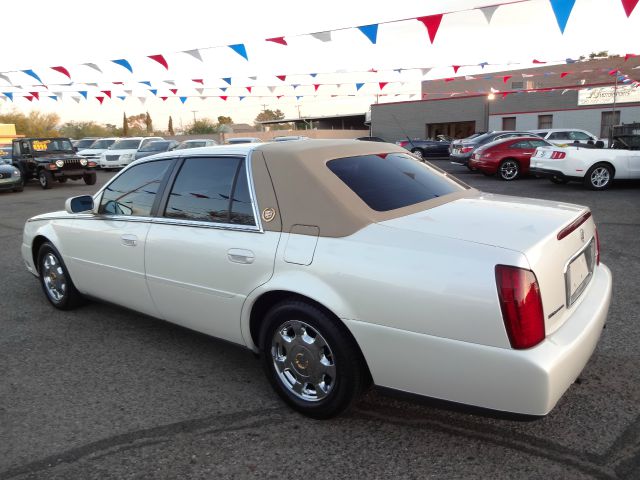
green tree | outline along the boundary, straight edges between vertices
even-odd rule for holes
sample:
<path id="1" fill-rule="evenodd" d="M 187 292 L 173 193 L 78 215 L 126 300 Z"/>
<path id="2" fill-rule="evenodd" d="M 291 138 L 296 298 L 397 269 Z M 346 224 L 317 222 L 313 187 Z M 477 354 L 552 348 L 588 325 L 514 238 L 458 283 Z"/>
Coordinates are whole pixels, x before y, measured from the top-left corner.
<path id="1" fill-rule="evenodd" d="M 264 121 L 277 120 L 284 119 L 285 115 L 278 109 L 274 110 L 266 109 L 259 114 L 255 119 L 254 124 L 258 129 L 264 126 L 258 122 Z M 285 123 L 281 124 L 273 124 L 269 127 L 273 130 L 285 130 L 293 128 L 293 124 L 289 123 Z"/>
<path id="2" fill-rule="evenodd" d="M 37 111 L 31 111 L 28 116 L 14 110 L 5 114 L 0 114 L 0 123 L 4 123 L 15 124 L 17 134 L 33 137 L 60 136 L 58 126 L 60 120 L 59 115 L 52 113 L 44 113 Z"/>
<path id="3" fill-rule="evenodd" d="M 185 130 L 185 133 L 192 135 L 201 134 L 210 134 L 217 133 L 218 129 L 218 126 L 208 119 L 201 119 L 197 120 Z"/>
<path id="4" fill-rule="evenodd" d="M 218 116 L 218 125 L 228 125 L 233 124 L 233 121 L 231 117 L 225 116 Z"/>
<path id="5" fill-rule="evenodd" d="M 115 136 L 117 133 L 117 128 L 113 125 L 99 125 L 92 121 L 86 122 L 69 121 L 62 125 L 59 131 L 62 136 L 73 138 L 94 137 L 102 137 Z"/>
<path id="6" fill-rule="evenodd" d="M 145 121 L 146 131 L 147 135 L 151 135 L 153 132 L 153 126 L 151 117 L 148 111 L 146 113 Z"/>
<path id="7" fill-rule="evenodd" d="M 169 117 L 168 128 L 168 132 L 170 136 L 175 136 L 175 134 L 173 126 L 173 121 L 171 116 Z"/>
<path id="8" fill-rule="evenodd" d="M 128 130 L 128 123 L 126 113 L 127 112 L 123 113 L 122 135 L 123 137 L 127 137 L 129 133 Z"/>

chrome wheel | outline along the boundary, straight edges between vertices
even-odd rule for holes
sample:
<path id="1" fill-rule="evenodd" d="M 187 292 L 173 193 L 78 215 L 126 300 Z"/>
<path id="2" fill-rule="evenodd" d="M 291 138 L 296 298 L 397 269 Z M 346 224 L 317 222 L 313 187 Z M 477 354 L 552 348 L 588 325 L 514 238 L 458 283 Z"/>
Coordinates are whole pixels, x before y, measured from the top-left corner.
<path id="1" fill-rule="evenodd" d="M 518 175 L 519 171 L 519 167 L 516 161 L 510 160 L 505 160 L 500 166 L 500 175 L 502 179 L 507 180 L 511 180 L 515 179 Z"/>
<path id="2" fill-rule="evenodd" d="M 275 370 L 280 381 L 291 393 L 302 400 L 314 402 L 324 399 L 332 390 L 336 381 L 336 370 L 334 354 L 324 337 L 312 326 L 304 322 L 296 320 L 290 320 L 280 325 L 274 332 L 271 347 L 271 353 Z"/>
<path id="3" fill-rule="evenodd" d="M 418 159 L 422 160 L 424 157 L 422 152 L 423 151 L 419 149 L 415 149 L 411 151 Z"/>
<path id="4" fill-rule="evenodd" d="M 42 261 L 42 271 L 41 273 L 46 292 L 51 299 L 55 302 L 60 302 L 64 297 L 67 291 L 67 283 L 65 273 L 59 261 L 55 255 L 50 252 L 47 252 Z"/>
<path id="5" fill-rule="evenodd" d="M 608 168 L 604 166 L 599 166 L 601 167 L 597 167 L 591 172 L 590 179 L 591 184 L 596 188 L 603 188 L 610 182 L 611 176 Z"/>
<path id="6" fill-rule="evenodd" d="M 43 188 L 47 186 L 48 182 L 48 180 L 45 174 L 43 173 L 42 172 L 39 176 L 39 182 L 40 184 Z"/>

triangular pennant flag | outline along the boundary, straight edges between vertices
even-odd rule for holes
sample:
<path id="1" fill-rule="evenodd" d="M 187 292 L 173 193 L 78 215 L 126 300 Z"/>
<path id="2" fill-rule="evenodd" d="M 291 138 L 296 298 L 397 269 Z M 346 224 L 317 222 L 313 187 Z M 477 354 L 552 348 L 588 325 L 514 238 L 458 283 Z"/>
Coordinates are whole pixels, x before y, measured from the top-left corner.
<path id="1" fill-rule="evenodd" d="M 302 98 L 304 97 L 302 96 L 296 96 L 296 100 L 298 101 Z"/>
<path id="2" fill-rule="evenodd" d="M 454 71 L 455 74 L 456 72 L 456 75 L 461 66 L 459 65 L 453 65 L 452 67 Z"/>
<path id="3" fill-rule="evenodd" d="M 317 92 L 320 85 L 321 84 L 315 84 L 313 85 L 314 87 L 314 91 L 316 91 Z"/>
<path id="4" fill-rule="evenodd" d="M 424 24 L 428 32 L 429 37 L 432 45 L 434 41 L 442 20 L 444 14 L 438 14 L 434 15 L 419 17 L 418 16 L 417 20 Z"/>
<path id="5" fill-rule="evenodd" d="M 537 60 L 539 59 L 534 59 L 532 63 L 535 64 L 545 64 L 548 62 Z"/>
<path id="6" fill-rule="evenodd" d="M 25 97 L 28 101 L 32 102 L 34 97 L 32 96 L 24 96 L 24 99 Z"/>
<path id="7" fill-rule="evenodd" d="M 219 87 L 220 90 L 224 92 L 226 92 L 226 91 L 228 87 Z"/>
<path id="8" fill-rule="evenodd" d="M 272 86 L 269 86 L 268 88 L 271 93 L 273 93 L 275 91 L 276 87 Z"/>
<path id="9" fill-rule="evenodd" d="M 551 5 L 561 32 L 563 34 L 570 15 L 575 3 L 575 0 L 550 0 Z"/>
<path id="10" fill-rule="evenodd" d="M 271 38 L 268 38 L 265 40 L 271 42 L 286 46 L 288 45 L 284 37 L 275 37 Z"/>
<path id="11" fill-rule="evenodd" d="M 47 97 L 55 101 L 58 101 L 58 97 L 55 95 L 51 95 Z"/>
<path id="12" fill-rule="evenodd" d="M 503 92 L 502 95 L 503 100 L 505 98 L 509 95 L 510 92 Z"/>
<path id="13" fill-rule="evenodd" d="M 487 62 L 482 62 L 478 64 L 479 67 L 480 65 L 483 70 L 485 66 L 489 65 L 489 63 Z"/>
<path id="14" fill-rule="evenodd" d="M 133 91 L 131 90 L 124 90 L 125 93 L 129 96 L 131 96 Z"/>
<path id="15" fill-rule="evenodd" d="M 286 75 L 276 75 L 276 79 L 277 78 L 282 81 L 286 81 Z"/>
<path id="16" fill-rule="evenodd" d="M 176 95 L 178 90 L 176 89 L 170 89 L 169 91 L 175 95 Z"/>
<path id="17" fill-rule="evenodd" d="M 252 91 L 252 87 L 250 86 L 246 86 L 248 87 L 245 87 L 248 92 L 251 93 Z"/>
<path id="18" fill-rule="evenodd" d="M 124 85 L 124 82 L 119 82 L 121 81 L 115 82 L 116 81 L 112 82 L 113 84 L 118 85 Z"/>
<path id="19" fill-rule="evenodd" d="M 204 84 L 204 83 L 203 79 L 192 79 L 193 82 L 198 83 L 202 85 Z"/>
<path id="20" fill-rule="evenodd" d="M 232 83 L 232 78 L 230 77 L 226 77 L 221 79 L 226 82 L 229 85 L 233 84 Z"/>
<path id="21" fill-rule="evenodd" d="M 279 99 L 283 97 L 283 95 L 277 95 L 276 98 Z"/>
<path id="22" fill-rule="evenodd" d="M 156 89 L 149 89 L 150 92 L 155 96 L 157 95 L 157 91 L 159 90 Z"/>
<path id="23" fill-rule="evenodd" d="M 52 92 L 54 96 L 59 97 L 59 98 L 63 96 L 63 92 Z"/>
<path id="24" fill-rule="evenodd" d="M 218 97 L 224 101 L 226 101 L 228 97 L 229 96 L 220 96 Z"/>
<path id="25" fill-rule="evenodd" d="M 379 24 L 372 24 L 370 25 L 360 26 L 356 27 L 370 40 L 372 44 L 376 44 L 377 39 L 378 25 Z"/>
<path id="26" fill-rule="evenodd" d="M 618 71 L 617 69 L 613 69 L 609 71 L 608 72 L 608 73 L 610 76 L 617 75 Z"/>
<path id="27" fill-rule="evenodd" d="M 635 8 L 638 2 L 638 0 L 621 0 L 626 16 L 629 17 Z"/>
<path id="28" fill-rule="evenodd" d="M 399 69 L 394 69 L 394 72 L 400 73 L 404 70 L 401 68 L 397 68 Z"/>
<path id="29" fill-rule="evenodd" d="M 529 78 L 534 76 L 535 75 L 529 74 L 524 74 L 523 72 L 522 77 L 525 78 Z"/>
<path id="30" fill-rule="evenodd" d="M 625 63 L 627 61 L 631 58 L 636 57 L 636 54 L 627 53 L 627 55 L 626 53 L 624 59 Z"/>
<path id="31" fill-rule="evenodd" d="M 104 100 L 105 97 L 101 96 L 96 96 L 96 100 L 98 100 L 100 104 L 102 104 Z"/>
<path id="32" fill-rule="evenodd" d="M 143 105 L 146 101 L 146 97 L 138 97 L 138 99 Z"/>
<path id="33" fill-rule="evenodd" d="M 200 95 L 202 95 L 204 91 L 204 89 L 202 88 L 199 88 L 195 89 L 198 93 Z"/>
<path id="34" fill-rule="evenodd" d="M 0 73 L 0 79 L 2 79 L 4 80 L 11 85 L 12 85 L 12 83 L 8 76 L 5 75 Z"/>
<path id="35" fill-rule="evenodd" d="M 164 83 L 175 86 L 175 81 L 171 80 L 165 80 Z"/>
<path id="36" fill-rule="evenodd" d="M 179 97 L 180 100 L 183 105 L 186 102 L 187 98 L 188 97 Z"/>
<path id="37" fill-rule="evenodd" d="M 560 78 L 563 78 L 567 76 L 567 74 L 568 76 L 570 72 L 563 72 L 560 74 Z"/>
<path id="38" fill-rule="evenodd" d="M 61 66 L 56 66 L 58 67 L 51 67 L 51 69 L 52 69 L 67 76 L 70 80 L 71 78 L 69 71 L 66 68 Z"/>
<path id="39" fill-rule="evenodd" d="M 141 81 L 137 82 L 148 86 L 151 87 L 151 82 L 149 81 Z"/>
<path id="40" fill-rule="evenodd" d="M 210 97 L 204 96 L 200 96 L 200 99 L 204 101 L 205 100 L 209 98 Z"/>
<path id="41" fill-rule="evenodd" d="M 359 91 L 364 85 L 364 83 L 357 83 L 355 84 L 356 88 L 356 91 Z"/>
<path id="42" fill-rule="evenodd" d="M 111 98 L 111 91 L 109 90 L 104 90 L 106 91 L 101 91 L 101 93 L 103 93 L 109 98 Z"/>
<path id="43" fill-rule="evenodd" d="M 117 98 L 123 101 L 128 97 L 125 96 L 117 96 Z"/>
<path id="44" fill-rule="evenodd" d="M 566 64 L 572 64 L 577 62 L 578 61 L 570 58 L 566 58 L 565 60 Z"/>
<path id="45" fill-rule="evenodd" d="M 309 75 L 313 78 L 315 78 L 317 75 L 317 73 L 310 73 Z"/>
<path id="46" fill-rule="evenodd" d="M 379 87 L 381 91 L 388 83 L 389 82 L 379 82 Z"/>
<path id="47" fill-rule="evenodd" d="M 96 83 L 84 83 L 88 86 L 96 87 L 99 85 Z"/>
<path id="48" fill-rule="evenodd" d="M 331 32 L 329 31 L 326 31 L 322 32 L 318 32 L 309 34 L 314 38 L 323 42 L 330 42 L 332 38 L 331 37 Z"/>
<path id="49" fill-rule="evenodd" d="M 165 101 L 169 98 L 166 96 L 160 96 L 162 97 L 158 97 L 162 99 L 162 101 Z"/>
<path id="50" fill-rule="evenodd" d="M 3 92 L 1 93 L 11 101 L 13 101 L 13 92 Z"/>
<path id="51" fill-rule="evenodd" d="M 87 99 L 88 92 L 86 91 L 79 91 L 77 92 L 81 95 L 86 99 Z"/>
<path id="52" fill-rule="evenodd" d="M 197 49 L 192 49 L 194 50 L 189 50 L 181 52 L 187 54 L 195 58 L 200 61 L 202 61 L 202 58 L 199 50 Z"/>
<path id="53" fill-rule="evenodd" d="M 487 23 L 491 23 L 492 18 L 499 5 L 494 5 L 490 6 L 484 7 L 480 9 L 484 15 L 486 19 Z"/>
<path id="54" fill-rule="evenodd" d="M 22 70 L 22 72 L 30 76 L 35 79 L 41 84 L 43 83 L 39 76 L 32 70 L 30 69 L 26 70 Z"/>
<path id="55" fill-rule="evenodd" d="M 80 103 L 81 97 L 74 96 L 70 97 L 75 101 L 77 102 L 75 103 Z"/>
<path id="56" fill-rule="evenodd" d="M 112 62 L 123 67 L 132 73 L 133 73 L 133 70 L 129 62 L 125 59 L 115 59 L 117 60 L 112 60 Z"/>
<path id="57" fill-rule="evenodd" d="M 476 77 L 468 75 L 466 75 L 465 78 L 465 80 L 475 80 L 476 78 Z"/>
<path id="58" fill-rule="evenodd" d="M 512 75 L 506 75 L 504 76 L 503 77 L 503 83 L 507 84 L 505 83 L 509 82 L 507 81 L 512 78 Z"/>
<path id="59" fill-rule="evenodd" d="M 37 100 L 39 100 L 39 92 L 29 92 L 31 96 L 32 96 Z"/>
<path id="60" fill-rule="evenodd" d="M 424 76 L 428 74 L 431 70 L 431 68 L 424 68 L 420 69 L 421 71 L 421 75 Z"/>
<path id="61" fill-rule="evenodd" d="M 301 84 L 294 84 L 290 85 L 292 86 L 294 90 L 298 88 L 300 85 Z"/>
<path id="62" fill-rule="evenodd" d="M 101 73 L 102 73 L 102 70 L 94 63 L 83 63 L 83 65 L 87 66 Z"/>
<path id="63" fill-rule="evenodd" d="M 451 82 L 455 80 L 455 78 L 450 77 L 448 78 L 447 78 L 442 79 L 446 82 Z"/>
<path id="64" fill-rule="evenodd" d="M 247 97 L 244 96 L 240 96 L 239 99 L 239 101 L 241 101 L 245 98 Z"/>
<path id="65" fill-rule="evenodd" d="M 168 64 L 166 60 L 163 55 L 159 54 L 155 55 L 151 55 L 147 57 L 155 61 L 164 67 L 168 70 Z"/>
<path id="66" fill-rule="evenodd" d="M 248 57 L 245 46 L 244 44 L 236 44 L 232 45 L 227 45 L 239 55 L 248 60 Z"/>
<path id="67" fill-rule="evenodd" d="M 257 80 L 257 76 L 252 76 L 247 78 L 251 79 L 249 80 L 255 81 Z"/>

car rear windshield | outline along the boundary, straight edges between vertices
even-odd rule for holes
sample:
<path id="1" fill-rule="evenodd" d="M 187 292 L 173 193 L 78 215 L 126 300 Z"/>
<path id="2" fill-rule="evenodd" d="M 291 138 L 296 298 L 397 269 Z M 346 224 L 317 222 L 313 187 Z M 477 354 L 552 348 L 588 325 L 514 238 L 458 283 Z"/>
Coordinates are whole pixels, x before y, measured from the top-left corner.
<path id="1" fill-rule="evenodd" d="M 121 140 L 113 144 L 109 149 L 112 150 L 138 149 L 140 145 L 141 141 L 142 140 L 133 140 L 129 139 L 131 140 Z"/>
<path id="2" fill-rule="evenodd" d="M 139 149 L 140 152 L 161 151 L 166 151 L 167 148 L 170 142 L 166 141 L 153 141 Z"/>
<path id="3" fill-rule="evenodd" d="M 336 175 L 372 209 L 378 211 L 388 211 L 404 207 L 452 193 L 468 189 L 469 187 L 449 177 L 442 171 L 432 166 L 419 162 L 409 155 L 401 153 L 369 155 L 337 159 L 327 162 L 328 168 Z"/>
<path id="4" fill-rule="evenodd" d="M 116 142 L 116 140 L 98 140 L 90 147 L 93 149 L 106 149 Z"/>

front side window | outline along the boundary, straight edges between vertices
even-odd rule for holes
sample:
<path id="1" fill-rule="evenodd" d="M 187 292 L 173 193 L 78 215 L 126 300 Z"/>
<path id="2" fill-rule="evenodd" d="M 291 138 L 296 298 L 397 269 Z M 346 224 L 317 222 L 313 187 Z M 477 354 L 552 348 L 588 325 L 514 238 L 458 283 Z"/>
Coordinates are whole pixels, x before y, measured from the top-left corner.
<path id="1" fill-rule="evenodd" d="M 585 141 L 592 140 L 591 136 L 587 135 L 586 133 L 577 131 L 569 132 L 569 136 L 571 140 Z"/>
<path id="2" fill-rule="evenodd" d="M 529 141 L 520 141 L 522 142 L 517 142 L 511 145 L 511 148 L 518 149 L 526 149 L 531 148 L 531 145 Z"/>
<path id="3" fill-rule="evenodd" d="M 540 139 L 542 140 L 533 140 L 529 141 L 532 147 L 536 148 L 538 147 L 549 146 L 550 144 L 544 140 Z"/>
<path id="4" fill-rule="evenodd" d="M 232 223 L 244 225 L 255 225 L 251 201 L 248 190 L 244 159 L 236 157 L 222 157 L 214 158 L 203 157 L 199 158 L 189 158 L 185 160 L 178 174 L 173 186 L 165 209 L 164 216 L 170 218 L 219 223 Z"/>
<path id="5" fill-rule="evenodd" d="M 569 132 L 554 132 L 550 134 L 549 139 L 552 140 L 568 140 L 569 138 Z"/>
<path id="6" fill-rule="evenodd" d="M 140 164 L 131 168 L 120 175 L 104 189 L 98 212 L 102 214 L 132 216 L 149 216 L 159 187 L 168 170 L 172 164 L 173 160 L 164 160 Z"/>
<path id="7" fill-rule="evenodd" d="M 327 162 L 327 167 L 337 176 L 372 209 L 378 211 L 388 211 L 404 207 L 452 193 L 465 190 L 467 187 L 452 180 L 434 168 L 418 161 L 406 154 L 400 153 L 369 155 L 336 159 Z"/>

